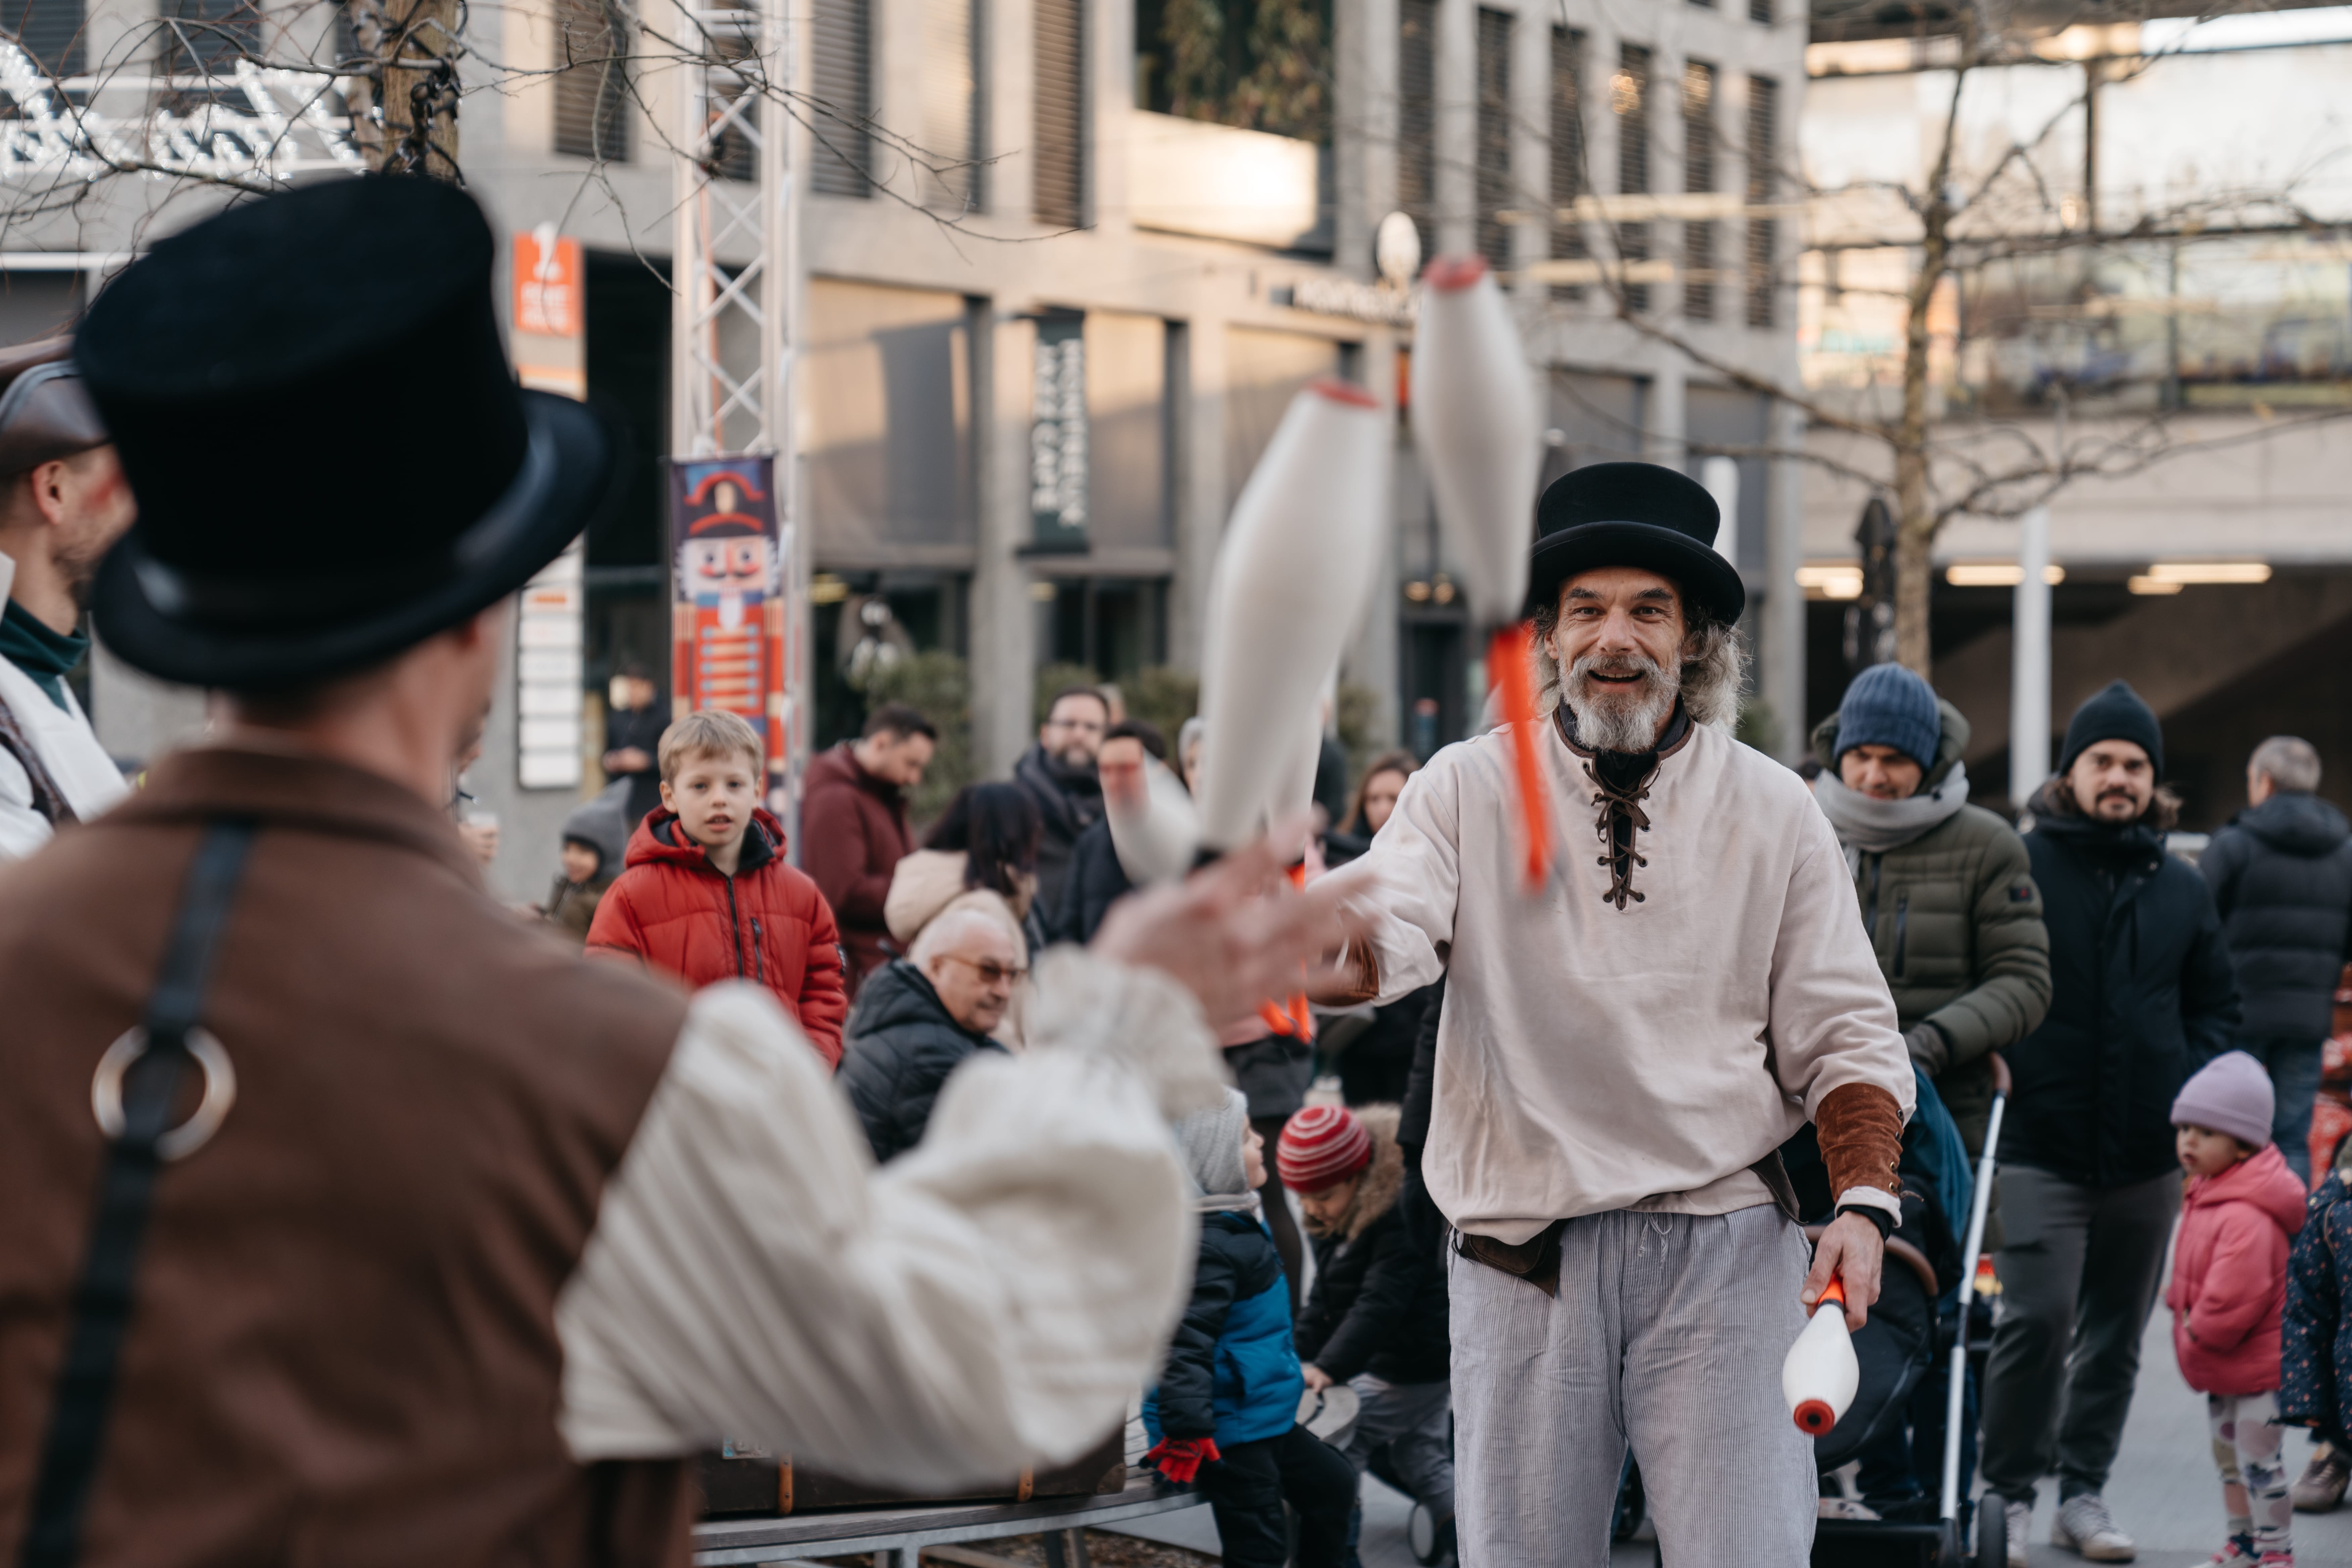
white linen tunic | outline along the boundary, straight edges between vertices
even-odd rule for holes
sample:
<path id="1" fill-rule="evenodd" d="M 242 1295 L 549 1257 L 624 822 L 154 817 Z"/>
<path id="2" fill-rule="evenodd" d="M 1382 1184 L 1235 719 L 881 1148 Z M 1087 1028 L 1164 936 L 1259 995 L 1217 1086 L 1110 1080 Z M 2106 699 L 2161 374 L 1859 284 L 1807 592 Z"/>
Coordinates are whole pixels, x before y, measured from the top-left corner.
<path id="1" fill-rule="evenodd" d="M 1830 1090 L 1858 1081 L 1885 1089 L 1909 1116 L 1915 1091 L 1893 1002 L 1856 914 L 1852 886 L 1836 837 L 1798 774 L 1706 725 L 1663 759 L 1643 805 L 1653 826 L 1636 836 L 1635 900 L 1620 909 L 1602 899 L 1612 879 L 1595 828 L 1598 792 L 1580 758 L 1546 723 L 1540 754 L 1562 853 L 1553 883 L 1533 895 L 1526 891 L 1509 737 L 1502 729 L 1444 749 L 1410 780 L 1368 855 L 1331 874 L 1369 922 L 1382 1003 L 1449 974 L 1438 1037 L 1433 1121 L 1423 1167 L 1433 1200 L 1458 1228 L 1517 1245 L 1559 1219 L 1629 1207 L 1713 1215 L 1771 1200 L 1751 1169 L 1809 1119 Z M 1838 1196 L 1900 1214 L 1892 1196 L 1858 1188 Z"/>

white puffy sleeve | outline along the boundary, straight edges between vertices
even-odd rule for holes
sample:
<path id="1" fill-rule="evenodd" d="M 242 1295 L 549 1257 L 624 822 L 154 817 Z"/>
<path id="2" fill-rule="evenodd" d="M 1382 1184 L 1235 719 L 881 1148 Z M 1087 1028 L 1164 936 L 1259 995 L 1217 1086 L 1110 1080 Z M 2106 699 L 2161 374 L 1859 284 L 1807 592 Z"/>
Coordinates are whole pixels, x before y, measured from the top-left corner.
<path id="1" fill-rule="evenodd" d="M 565 1362 L 560 1427 L 578 1459 L 675 1456 L 737 1438 L 827 1471 L 927 1488 L 988 1480 L 1071 1458 L 1119 1424 L 1131 1394 L 1149 1379 L 1183 1303 L 1196 1237 L 1185 1182 L 1166 1128 L 1168 1117 L 1209 1102 L 1223 1085 L 1213 1038 L 1192 997 L 1160 973 L 1113 964 L 1066 947 L 1041 962 L 1027 1054 L 972 1058 L 946 1084 L 919 1148 L 878 1171 L 845 1100 L 766 991 L 744 984 L 715 987 L 696 997 L 665 1077 L 605 1194 L 589 1244 L 556 1309 Z"/>

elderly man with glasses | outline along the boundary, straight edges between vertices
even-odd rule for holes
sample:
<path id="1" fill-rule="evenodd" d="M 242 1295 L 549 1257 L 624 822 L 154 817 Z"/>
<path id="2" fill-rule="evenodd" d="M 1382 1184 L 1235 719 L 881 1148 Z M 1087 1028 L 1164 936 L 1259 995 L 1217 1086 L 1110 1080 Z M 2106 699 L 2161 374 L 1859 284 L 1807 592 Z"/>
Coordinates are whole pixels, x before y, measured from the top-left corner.
<path id="1" fill-rule="evenodd" d="M 1025 959 L 1003 924 L 976 909 L 945 912 L 923 930 L 908 958 L 893 961 L 866 980 L 849 1022 L 839 1076 L 860 1118 L 877 1162 L 887 1162 L 920 1141 L 934 1104 L 950 1073 L 977 1051 L 1004 1052 L 1004 1047 L 989 1036 L 1005 1016 L 1014 987 L 1026 973 Z"/>

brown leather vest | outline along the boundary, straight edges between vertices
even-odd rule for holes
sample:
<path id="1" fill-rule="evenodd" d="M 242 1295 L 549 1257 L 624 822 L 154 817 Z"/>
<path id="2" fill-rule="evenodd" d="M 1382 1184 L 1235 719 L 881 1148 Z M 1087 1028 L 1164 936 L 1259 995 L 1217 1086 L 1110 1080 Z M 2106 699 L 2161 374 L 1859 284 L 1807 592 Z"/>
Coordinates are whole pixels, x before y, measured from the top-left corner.
<path id="1" fill-rule="evenodd" d="M 684 1015 L 683 997 L 618 966 L 588 965 L 494 905 L 446 819 L 403 788 L 376 775 L 321 762 L 212 749 L 168 759 L 131 801 L 0 873 L 0 1550 L 15 1556 L 50 1407 L 105 1143 L 90 1110 L 90 1078 L 102 1052 L 140 1016 L 203 825 L 225 814 L 261 824 L 223 936 L 205 1021 L 235 1064 L 237 1100 L 213 1142 L 162 1172 L 84 1538 L 84 1563 L 684 1564 L 690 1489 L 678 1463 L 577 1466 L 556 1434 L 562 1360 L 552 1310 L 593 1226 L 600 1198 L 664 1069 Z"/>

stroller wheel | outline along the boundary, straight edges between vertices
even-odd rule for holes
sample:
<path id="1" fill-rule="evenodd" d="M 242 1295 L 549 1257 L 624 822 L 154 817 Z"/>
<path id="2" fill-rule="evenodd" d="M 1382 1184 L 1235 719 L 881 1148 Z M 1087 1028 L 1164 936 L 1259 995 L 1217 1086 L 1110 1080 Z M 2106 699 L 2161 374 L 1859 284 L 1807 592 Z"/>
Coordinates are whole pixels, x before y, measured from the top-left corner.
<path id="1" fill-rule="evenodd" d="M 2007 1515 L 2003 1500 L 1998 1494 L 1989 1491 L 1979 1500 L 1977 1506 L 1972 1562 L 1975 1568 L 2006 1568 L 2008 1554 Z"/>

